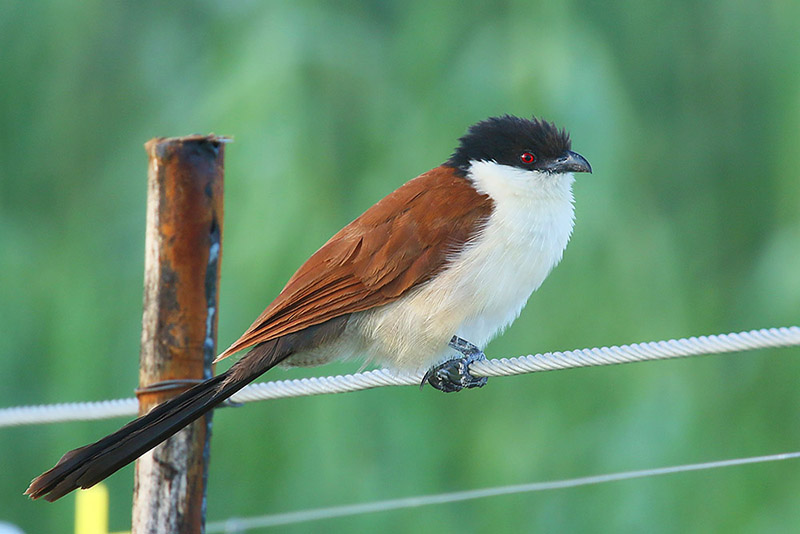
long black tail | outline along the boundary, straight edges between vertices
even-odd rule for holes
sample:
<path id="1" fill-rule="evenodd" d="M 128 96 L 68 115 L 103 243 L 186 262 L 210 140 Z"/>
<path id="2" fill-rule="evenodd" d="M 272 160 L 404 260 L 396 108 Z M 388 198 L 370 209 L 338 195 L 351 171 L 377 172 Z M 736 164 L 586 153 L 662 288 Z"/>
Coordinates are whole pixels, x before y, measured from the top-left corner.
<path id="1" fill-rule="evenodd" d="M 99 482 L 167 439 L 229 397 L 282 360 L 289 354 L 279 354 L 279 343 L 266 343 L 255 348 L 243 359 L 227 371 L 195 386 L 179 395 L 159 405 L 146 414 L 132 421 L 117 431 L 92 444 L 67 452 L 54 467 L 33 480 L 25 493 L 34 499 L 42 497 L 51 502 L 78 488 L 88 488 Z"/>
<path id="2" fill-rule="evenodd" d="M 66 453 L 54 467 L 33 480 L 25 493 L 34 499 L 42 497 L 51 502 L 78 488 L 88 488 L 104 479 L 171 436 L 231 396 L 246 385 L 291 355 L 313 347 L 319 347 L 340 335 L 349 317 L 345 315 L 257 345 L 227 371 L 193 387 L 185 392 L 157 406 L 148 413 L 129 423 L 116 432 L 94 443 Z"/>

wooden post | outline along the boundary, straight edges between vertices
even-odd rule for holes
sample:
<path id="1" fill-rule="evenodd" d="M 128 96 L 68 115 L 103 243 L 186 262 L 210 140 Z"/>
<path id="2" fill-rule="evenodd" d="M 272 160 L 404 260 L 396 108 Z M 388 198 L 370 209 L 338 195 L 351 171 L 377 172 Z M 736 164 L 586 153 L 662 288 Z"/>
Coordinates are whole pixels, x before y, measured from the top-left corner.
<path id="1" fill-rule="evenodd" d="M 149 159 L 143 324 L 141 343 L 139 413 L 143 413 L 189 386 L 164 381 L 211 378 L 213 371 L 211 363 L 216 353 L 216 334 L 223 211 L 223 168 L 224 138 L 197 135 L 180 138 L 156 138 L 145 144 Z M 200 533 L 205 529 L 205 488 L 211 421 L 210 412 L 139 459 L 136 464 L 132 525 L 132 534 L 181 533 Z M 161 383 L 165 387 L 151 387 Z"/>

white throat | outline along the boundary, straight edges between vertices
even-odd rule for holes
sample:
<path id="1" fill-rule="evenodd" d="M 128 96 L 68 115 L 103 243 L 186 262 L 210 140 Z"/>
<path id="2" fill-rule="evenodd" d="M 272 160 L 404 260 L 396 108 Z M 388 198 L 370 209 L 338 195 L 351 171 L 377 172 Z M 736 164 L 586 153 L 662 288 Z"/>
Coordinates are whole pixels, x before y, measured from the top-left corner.
<path id="1" fill-rule="evenodd" d="M 479 192 L 485 193 L 492 197 L 499 208 L 502 203 L 507 209 L 521 208 L 526 207 L 535 209 L 540 205 L 546 205 L 555 204 L 569 209 L 569 232 L 571 232 L 573 217 L 573 201 L 572 186 L 574 179 L 572 173 L 552 174 L 526 170 L 496 163 L 492 161 L 473 161 L 468 171 L 467 176 Z M 519 205 L 526 202 L 525 206 Z"/>

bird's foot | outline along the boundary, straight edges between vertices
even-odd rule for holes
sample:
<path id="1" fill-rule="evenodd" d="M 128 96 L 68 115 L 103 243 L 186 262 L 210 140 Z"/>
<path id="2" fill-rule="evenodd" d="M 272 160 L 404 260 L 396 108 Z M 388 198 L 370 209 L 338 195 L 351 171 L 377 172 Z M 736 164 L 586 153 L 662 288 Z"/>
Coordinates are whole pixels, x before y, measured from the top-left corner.
<path id="1" fill-rule="evenodd" d="M 470 374 L 469 366 L 472 362 L 486 359 L 484 353 L 476 346 L 454 335 L 448 345 L 462 353 L 464 357 L 452 359 L 430 369 L 422 379 L 421 387 L 426 383 L 443 392 L 455 392 L 467 388 L 483 387 L 487 382 L 487 377 L 476 377 Z"/>

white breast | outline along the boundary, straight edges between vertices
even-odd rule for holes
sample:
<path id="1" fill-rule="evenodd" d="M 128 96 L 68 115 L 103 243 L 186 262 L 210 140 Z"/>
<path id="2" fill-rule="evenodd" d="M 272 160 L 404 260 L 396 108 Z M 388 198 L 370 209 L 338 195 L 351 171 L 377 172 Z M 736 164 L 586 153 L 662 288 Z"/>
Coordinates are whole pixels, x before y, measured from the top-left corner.
<path id="1" fill-rule="evenodd" d="M 478 242 L 464 256 L 461 263 L 453 263 L 454 275 L 469 280 L 469 290 L 473 296 L 474 310 L 461 326 L 457 335 L 482 347 L 517 317 L 533 291 L 537 290 L 553 267 L 560 261 L 571 234 L 574 220 L 572 187 L 573 175 L 547 175 L 485 162 L 473 164 L 472 178 L 479 191 L 489 194 L 495 201 L 495 210 Z"/>
<path id="2" fill-rule="evenodd" d="M 536 290 L 561 258 L 573 228 L 573 198 L 571 188 L 574 179 L 571 174 L 553 175 L 523 170 L 490 162 L 473 162 L 468 177 L 479 191 L 492 197 L 496 207 L 479 236 L 449 261 L 449 266 L 432 280 L 396 302 L 367 312 L 351 321 L 365 341 L 364 352 L 378 363 L 401 369 L 424 369 L 451 356 L 446 343 L 454 334 L 482 347 L 517 317 L 532 292 Z"/>

